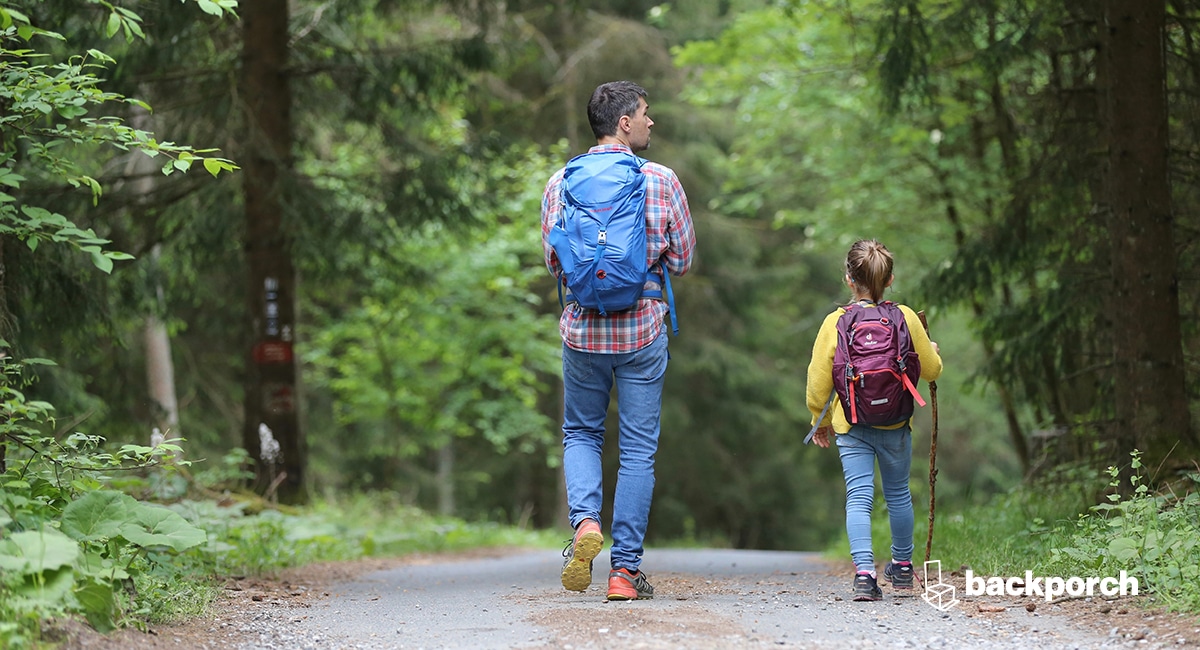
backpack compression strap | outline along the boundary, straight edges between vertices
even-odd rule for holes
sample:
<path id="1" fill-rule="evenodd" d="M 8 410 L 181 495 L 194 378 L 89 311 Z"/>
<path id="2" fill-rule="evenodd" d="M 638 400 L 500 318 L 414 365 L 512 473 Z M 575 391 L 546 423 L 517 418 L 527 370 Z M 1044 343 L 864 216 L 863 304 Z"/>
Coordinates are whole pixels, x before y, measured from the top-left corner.
<path id="1" fill-rule="evenodd" d="M 907 374 L 902 371 L 901 374 L 903 383 L 905 387 L 913 396 L 917 404 L 922 407 L 926 406 L 926 404 L 919 392 L 910 379 Z"/>
<path id="2" fill-rule="evenodd" d="M 662 267 L 662 285 L 665 290 L 665 301 L 668 305 L 673 335 L 678 336 L 679 334 L 673 291 L 671 285 L 669 271 Z M 664 290 L 649 290 L 644 292 L 641 297 L 664 300 Z M 565 309 L 563 286 L 565 282 L 560 273 L 557 283 L 560 307 Z M 652 268 L 647 273 L 647 282 L 658 282 L 659 276 Z"/>
<path id="3" fill-rule="evenodd" d="M 857 401 L 855 395 L 855 387 L 858 377 L 854 377 L 849 384 L 849 396 L 848 398 L 851 411 L 850 416 L 850 423 L 854 424 L 858 423 L 856 404 Z"/>
<path id="4" fill-rule="evenodd" d="M 802 443 L 806 445 L 811 441 L 829 409 L 836 393 L 836 391 L 831 391 L 830 397 L 828 398 L 822 411 L 816 422 Z"/>
<path id="5" fill-rule="evenodd" d="M 906 367 L 902 354 L 896 360 L 899 368 L 903 386 L 912 394 L 916 403 L 922 407 L 926 406 L 926 403 L 913 383 L 907 374 Z"/>

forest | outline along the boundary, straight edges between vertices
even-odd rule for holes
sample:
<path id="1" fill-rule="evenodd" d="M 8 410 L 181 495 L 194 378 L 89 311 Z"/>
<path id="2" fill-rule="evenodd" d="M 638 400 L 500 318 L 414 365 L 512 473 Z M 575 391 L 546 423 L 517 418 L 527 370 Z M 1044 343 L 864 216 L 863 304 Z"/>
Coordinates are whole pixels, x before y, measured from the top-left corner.
<path id="1" fill-rule="evenodd" d="M 694 268 L 674 284 L 680 335 L 672 338 L 648 544 L 693 544 L 753 549 L 825 550 L 844 538 L 842 473 L 835 454 L 802 443 L 812 421 L 803 395 L 813 342 L 824 316 L 850 297 L 843 280 L 845 252 L 857 238 L 879 238 L 897 257 L 890 298 L 924 312 L 945 363 L 936 412 L 918 409 L 912 484 L 921 529 L 935 468 L 937 508 L 947 519 L 1024 494 L 1070 494 L 1062 521 L 1147 500 L 1192 528 L 1130 531 L 1130 545 L 1090 555 L 1079 541 L 1054 558 L 1134 564 L 1165 592 L 1190 582 L 1179 602 L 1200 609 L 1196 555 L 1200 442 L 1191 414 L 1200 406 L 1200 268 L 1200 3 L 1193 0 L 601 0 L 507 0 L 0 0 L 0 612 L 0 639 L 19 640 L 33 620 L 66 608 L 103 629 L 145 615 L 128 585 L 165 572 L 169 557 L 208 554 L 194 566 L 222 572 L 218 506 L 236 499 L 242 515 L 292 514 L 369 497 L 388 513 L 568 535 L 563 482 L 560 305 L 539 244 L 538 207 L 548 177 L 594 143 L 585 108 L 596 85 L 625 78 L 646 87 L 656 127 L 647 158 L 675 169 L 687 193 L 698 241 Z M 1020 530 L 1054 527 L 1025 504 Z M 936 468 L 925 456 L 937 431 Z"/>

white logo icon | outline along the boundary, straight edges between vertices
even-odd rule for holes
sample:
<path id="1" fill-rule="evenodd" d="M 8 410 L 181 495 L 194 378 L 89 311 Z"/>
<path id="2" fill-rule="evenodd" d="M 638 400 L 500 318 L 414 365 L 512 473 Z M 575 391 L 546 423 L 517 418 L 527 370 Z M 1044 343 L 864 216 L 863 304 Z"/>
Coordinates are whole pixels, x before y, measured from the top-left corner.
<path id="1" fill-rule="evenodd" d="M 955 598 L 955 587 L 951 584 L 942 582 L 940 560 L 934 560 L 924 562 L 924 575 L 925 591 L 922 597 L 929 604 L 940 611 L 947 612 L 959 602 Z M 936 574 L 936 583 L 931 583 L 929 576 L 932 564 Z"/>

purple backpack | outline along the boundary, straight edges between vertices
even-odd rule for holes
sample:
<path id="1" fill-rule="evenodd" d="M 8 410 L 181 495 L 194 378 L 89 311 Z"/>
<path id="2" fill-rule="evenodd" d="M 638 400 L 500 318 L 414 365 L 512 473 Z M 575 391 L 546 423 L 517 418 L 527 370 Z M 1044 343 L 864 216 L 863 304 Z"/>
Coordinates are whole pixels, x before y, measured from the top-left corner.
<path id="1" fill-rule="evenodd" d="M 912 343 L 903 312 L 892 301 L 884 301 L 871 307 L 863 303 L 848 305 L 837 323 L 838 341 L 833 360 L 834 387 L 849 422 L 853 425 L 884 426 L 906 422 L 914 413 L 914 402 L 926 406 L 916 387 L 921 371 L 920 361 Z"/>

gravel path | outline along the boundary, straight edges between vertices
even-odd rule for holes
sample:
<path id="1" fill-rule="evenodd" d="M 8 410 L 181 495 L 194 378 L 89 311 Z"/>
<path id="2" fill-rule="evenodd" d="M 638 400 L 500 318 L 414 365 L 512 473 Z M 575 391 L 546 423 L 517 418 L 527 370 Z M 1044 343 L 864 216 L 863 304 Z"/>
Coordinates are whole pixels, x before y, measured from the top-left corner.
<path id="1" fill-rule="evenodd" d="M 920 587 L 913 596 L 902 597 L 885 585 L 885 600 L 865 604 L 849 600 L 850 574 L 808 553 L 754 551 L 650 549 L 643 564 L 657 590 L 654 600 L 614 603 L 604 601 L 603 581 L 608 554 L 597 557 L 594 585 L 585 593 L 565 592 L 558 583 L 560 560 L 553 551 L 525 551 L 505 556 L 402 566 L 376 571 L 325 589 L 329 596 L 300 602 L 276 599 L 246 602 L 224 626 L 237 637 L 238 650 L 445 648 L 561 648 L 571 650 L 589 648 L 801 648 L 855 650 L 862 648 L 976 648 L 990 650 L 1196 647 L 1194 639 L 1158 637 L 1129 631 L 1129 625 L 1074 624 L 1061 607 L 1036 600 L 1032 612 L 1025 609 L 1031 599 L 964 598 L 958 585 L 959 603 L 942 612 L 923 599 Z"/>

